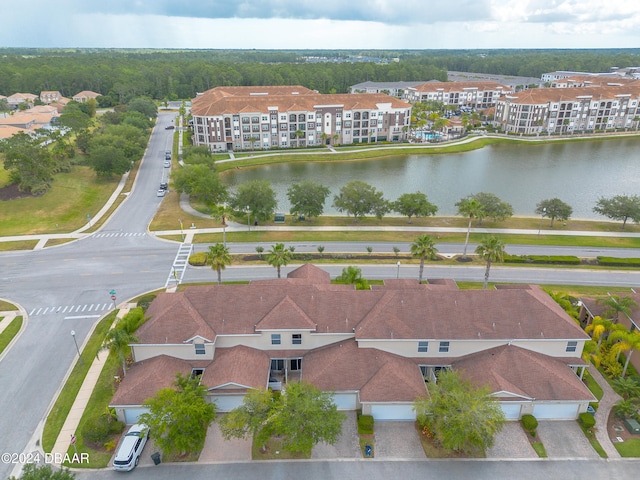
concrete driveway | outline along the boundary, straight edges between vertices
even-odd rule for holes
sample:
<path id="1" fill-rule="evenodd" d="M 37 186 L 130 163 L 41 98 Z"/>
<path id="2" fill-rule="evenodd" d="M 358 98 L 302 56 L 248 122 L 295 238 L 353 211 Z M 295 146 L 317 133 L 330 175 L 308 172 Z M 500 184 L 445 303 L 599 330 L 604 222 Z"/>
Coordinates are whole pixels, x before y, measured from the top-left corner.
<path id="1" fill-rule="evenodd" d="M 500 432 L 495 437 L 493 447 L 487 450 L 486 454 L 486 458 L 539 458 L 531 445 L 527 437 L 519 422 L 507 421 Z"/>
<path id="2" fill-rule="evenodd" d="M 222 436 L 218 423 L 222 415 L 220 415 L 210 426 L 208 430 L 204 446 L 198 461 L 201 462 L 226 462 L 251 461 L 252 457 L 251 450 L 252 443 L 251 438 L 246 440 L 238 439 L 225 440 Z"/>
<path id="3" fill-rule="evenodd" d="M 311 458 L 316 459 L 349 458 L 362 458 L 359 442 L 359 437 L 357 431 L 357 415 L 355 411 L 344 412 L 347 416 L 342 425 L 342 432 L 335 445 L 330 445 L 323 443 L 319 443 L 313 448 Z"/>
<path id="4" fill-rule="evenodd" d="M 576 421 L 539 421 L 537 432 L 539 437 L 545 448 L 549 458 L 600 458 L 584 435 Z"/>
<path id="5" fill-rule="evenodd" d="M 375 436 L 374 456 L 378 459 L 413 459 L 417 458 L 421 459 L 425 459 L 425 454 L 421 444 L 419 436 L 416 430 L 414 422 L 376 421 L 374 428 Z"/>

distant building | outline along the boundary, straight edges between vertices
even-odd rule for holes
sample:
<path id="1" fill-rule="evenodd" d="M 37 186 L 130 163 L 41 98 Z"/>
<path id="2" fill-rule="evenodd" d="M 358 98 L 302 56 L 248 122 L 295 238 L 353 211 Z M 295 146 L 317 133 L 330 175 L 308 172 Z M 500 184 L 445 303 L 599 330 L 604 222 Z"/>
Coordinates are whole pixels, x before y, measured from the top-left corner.
<path id="1" fill-rule="evenodd" d="M 217 87 L 198 95 L 192 102 L 192 112 L 195 145 L 205 145 L 212 151 L 301 147 L 333 144 L 372 143 L 382 141 L 402 141 L 406 139 L 406 131 L 410 121 L 411 105 L 405 101 L 383 94 L 321 94 L 301 86 L 253 86 L 249 87 Z"/>
<path id="2" fill-rule="evenodd" d="M 98 93 L 90 91 L 82 91 L 72 97 L 73 100 L 80 103 L 84 103 L 88 100 L 92 98 L 95 99 L 101 95 Z"/>
<path id="3" fill-rule="evenodd" d="M 354 94 L 357 93 L 384 93 L 396 97 L 403 97 L 406 88 L 418 85 L 425 83 L 421 81 L 378 82 L 368 81 L 357 84 L 350 87 L 350 93 Z"/>
<path id="4" fill-rule="evenodd" d="M 408 87 L 405 93 L 405 98 L 412 103 L 430 101 L 440 102 L 446 105 L 465 106 L 476 109 L 483 109 L 495 106 L 498 99 L 502 96 L 513 91 L 513 88 L 496 82 L 484 81 L 460 82 L 443 82 L 433 81 L 420 84 L 412 87 Z"/>
<path id="5" fill-rule="evenodd" d="M 17 108 L 21 103 L 33 104 L 38 97 L 38 96 L 33 94 L 27 93 L 16 93 L 7 97 L 7 101 L 10 107 L 13 109 Z"/>

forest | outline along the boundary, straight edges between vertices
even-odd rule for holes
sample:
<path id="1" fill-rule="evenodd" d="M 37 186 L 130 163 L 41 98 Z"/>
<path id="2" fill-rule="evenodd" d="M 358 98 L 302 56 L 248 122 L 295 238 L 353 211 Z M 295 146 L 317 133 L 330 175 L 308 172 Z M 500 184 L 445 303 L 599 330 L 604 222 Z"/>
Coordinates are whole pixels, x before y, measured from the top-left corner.
<path id="1" fill-rule="evenodd" d="M 369 51 L 235 50 L 55 49 L 0 49 L 0 95 L 8 96 L 17 92 L 38 94 L 44 90 L 56 90 L 69 97 L 85 89 L 103 94 L 102 107 L 125 103 L 136 97 L 145 96 L 158 100 L 191 99 L 198 93 L 218 86 L 233 85 L 300 85 L 326 93 L 345 93 L 351 85 L 367 81 L 412 81 L 447 80 L 447 70 L 520 76 L 539 77 L 542 73 L 558 70 L 569 70 L 591 72 L 607 72 L 612 67 L 639 66 L 640 49 L 561 50 L 375 50 Z M 345 61 L 359 56 L 378 58 L 379 62 Z M 326 57 L 331 61 L 312 63 L 307 61 L 308 56 Z"/>

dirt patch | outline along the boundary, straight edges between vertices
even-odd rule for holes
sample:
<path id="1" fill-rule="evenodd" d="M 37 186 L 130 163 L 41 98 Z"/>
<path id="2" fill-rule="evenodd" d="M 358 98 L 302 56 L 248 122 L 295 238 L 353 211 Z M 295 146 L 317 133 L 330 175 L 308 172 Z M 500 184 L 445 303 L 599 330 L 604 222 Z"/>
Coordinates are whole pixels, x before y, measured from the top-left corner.
<path id="1" fill-rule="evenodd" d="M 36 197 L 30 193 L 21 191 L 20 191 L 17 184 L 12 184 L 7 186 L 0 189 L 0 201 L 12 200 L 15 199 L 29 197 Z"/>

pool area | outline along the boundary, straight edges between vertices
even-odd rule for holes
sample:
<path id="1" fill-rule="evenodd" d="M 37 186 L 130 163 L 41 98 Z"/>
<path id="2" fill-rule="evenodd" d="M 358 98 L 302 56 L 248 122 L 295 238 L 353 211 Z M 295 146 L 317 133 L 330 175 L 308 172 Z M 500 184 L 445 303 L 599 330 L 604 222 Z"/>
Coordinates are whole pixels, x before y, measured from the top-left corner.
<path id="1" fill-rule="evenodd" d="M 438 132 L 436 132 L 418 131 L 414 133 L 415 138 L 425 141 L 439 141 L 442 139 L 442 135 Z"/>

